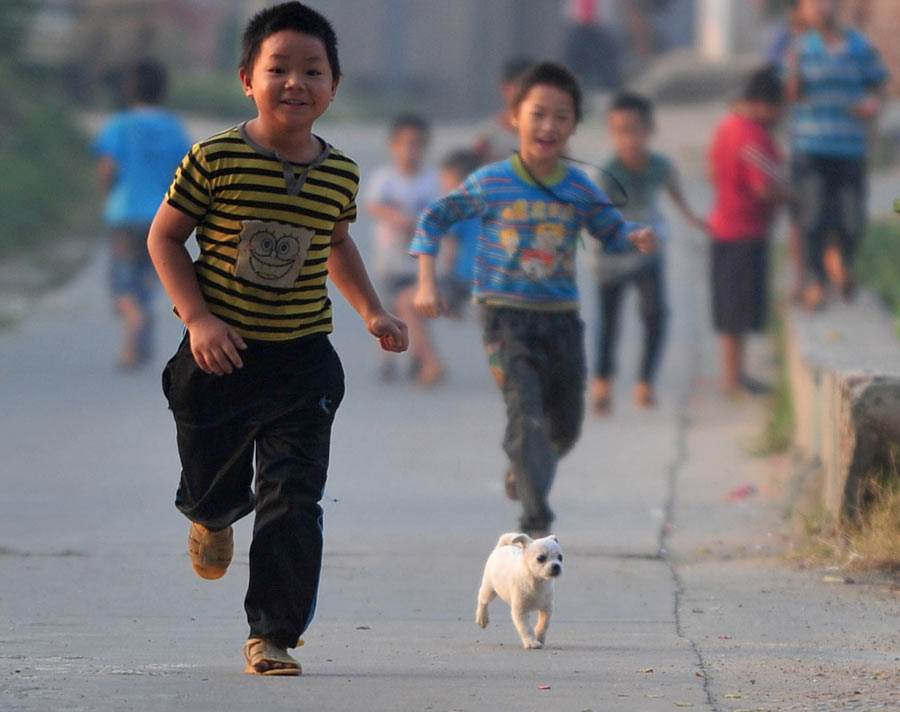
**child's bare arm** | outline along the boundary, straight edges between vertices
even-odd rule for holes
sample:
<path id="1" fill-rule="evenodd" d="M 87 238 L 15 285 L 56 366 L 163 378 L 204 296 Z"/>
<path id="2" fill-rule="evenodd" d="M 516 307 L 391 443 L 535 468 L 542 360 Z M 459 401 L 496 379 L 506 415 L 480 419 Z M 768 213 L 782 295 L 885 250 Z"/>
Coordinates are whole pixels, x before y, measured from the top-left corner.
<path id="1" fill-rule="evenodd" d="M 419 265 L 419 274 L 418 285 L 414 301 L 414 308 L 419 315 L 429 318 L 435 318 L 446 312 L 444 301 L 437 284 L 436 271 L 436 259 L 435 255 L 423 253 L 418 255 Z"/>
<path id="2" fill-rule="evenodd" d="M 192 353 L 198 365 L 204 372 L 219 375 L 229 374 L 243 365 L 237 350 L 245 349 L 246 345 L 241 337 L 233 328 L 211 313 L 201 292 L 190 256 L 184 244 L 197 224 L 195 219 L 165 202 L 160 207 L 151 226 L 148 241 L 148 249 L 161 281 L 189 332 Z"/>
<path id="3" fill-rule="evenodd" d="M 349 224 L 346 222 L 336 223 L 333 233 L 330 253 L 327 263 L 330 278 L 355 310 L 362 316 L 370 333 L 377 338 L 384 350 L 398 352 L 405 351 L 408 346 L 408 338 L 407 327 L 405 323 L 384 309 L 372 285 L 359 252 L 349 233 Z"/>
<path id="4" fill-rule="evenodd" d="M 687 202 L 682 190 L 680 180 L 676 171 L 673 169 L 670 173 L 669 177 L 666 183 L 666 190 L 672 200 L 678 208 L 686 222 L 696 228 L 704 232 L 708 232 L 708 226 L 705 221 L 692 211 Z"/>

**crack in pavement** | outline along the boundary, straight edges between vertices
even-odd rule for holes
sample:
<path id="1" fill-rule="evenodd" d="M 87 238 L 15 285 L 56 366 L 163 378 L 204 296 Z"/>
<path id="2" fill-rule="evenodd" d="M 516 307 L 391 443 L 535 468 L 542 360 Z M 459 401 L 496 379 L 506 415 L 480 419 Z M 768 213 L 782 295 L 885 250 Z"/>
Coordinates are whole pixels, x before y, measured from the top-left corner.
<path id="1" fill-rule="evenodd" d="M 676 454 L 667 468 L 667 484 L 666 497 L 663 507 L 664 515 L 657 539 L 658 544 L 657 557 L 668 567 L 674 586 L 674 614 L 676 633 L 678 637 L 688 642 L 696 657 L 702 678 L 702 686 L 709 708 L 716 712 L 722 711 L 714 699 L 710 690 L 708 670 L 702 653 L 697 642 L 684 633 L 681 616 L 681 603 L 686 590 L 674 562 L 669 558 L 667 545 L 673 529 L 675 503 L 679 474 L 689 458 L 687 436 L 690 425 L 690 405 L 693 386 L 697 379 L 700 356 L 698 323 L 697 316 L 699 310 L 692 309 L 687 311 L 691 316 L 688 322 L 690 352 L 687 362 L 689 366 L 685 375 L 685 386 L 677 401 L 675 421 L 676 425 Z M 698 304 L 696 281 L 691 281 L 690 295 L 692 304 Z M 688 258 L 690 262 L 699 262 L 697 253 L 692 253 Z"/>

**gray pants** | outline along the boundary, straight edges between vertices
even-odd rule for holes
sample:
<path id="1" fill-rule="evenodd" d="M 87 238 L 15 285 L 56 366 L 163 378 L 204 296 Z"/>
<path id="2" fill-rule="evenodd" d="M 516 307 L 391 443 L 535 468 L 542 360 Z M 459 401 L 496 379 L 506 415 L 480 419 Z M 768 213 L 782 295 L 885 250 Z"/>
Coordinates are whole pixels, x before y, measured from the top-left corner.
<path id="1" fill-rule="evenodd" d="M 520 526 L 523 531 L 547 531 L 554 517 L 547 500 L 559 459 L 571 449 L 579 436 L 584 416 L 584 393 L 586 378 L 583 323 L 575 311 L 553 312 L 487 306 L 485 311 L 484 342 L 492 372 L 501 388 L 507 408 L 507 424 L 503 447 L 509 459 L 522 508 Z"/>

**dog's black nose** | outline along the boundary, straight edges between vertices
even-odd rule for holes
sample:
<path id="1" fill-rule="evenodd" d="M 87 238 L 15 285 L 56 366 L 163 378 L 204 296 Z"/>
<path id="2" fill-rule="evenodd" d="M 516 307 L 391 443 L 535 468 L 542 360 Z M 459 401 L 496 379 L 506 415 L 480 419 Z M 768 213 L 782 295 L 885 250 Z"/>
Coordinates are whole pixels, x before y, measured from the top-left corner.
<path id="1" fill-rule="evenodd" d="M 558 563 L 554 563 L 551 568 L 551 576 L 556 576 L 560 575 L 561 571 L 561 567 Z"/>

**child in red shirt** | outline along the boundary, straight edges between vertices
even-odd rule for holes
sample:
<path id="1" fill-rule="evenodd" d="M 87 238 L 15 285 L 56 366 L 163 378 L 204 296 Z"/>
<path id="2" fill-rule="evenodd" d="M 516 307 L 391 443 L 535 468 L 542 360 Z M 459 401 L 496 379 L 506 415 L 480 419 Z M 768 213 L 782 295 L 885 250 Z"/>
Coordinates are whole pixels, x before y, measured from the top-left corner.
<path id="1" fill-rule="evenodd" d="M 720 335 L 723 366 L 722 391 L 733 396 L 743 389 L 751 392 L 761 390 L 761 384 L 743 374 L 744 335 L 748 332 L 761 330 L 765 321 L 767 297 L 767 258 L 768 236 L 777 205 L 790 199 L 790 193 L 781 174 L 782 158 L 770 131 L 783 112 L 783 88 L 774 68 L 764 68 L 753 73 L 748 80 L 741 99 L 717 127 L 710 154 L 710 172 L 715 191 L 715 204 L 708 221 L 712 238 L 712 261 L 711 266 L 714 327 Z"/>

